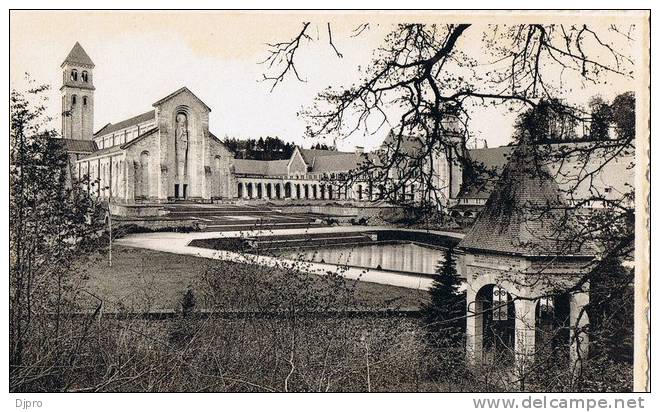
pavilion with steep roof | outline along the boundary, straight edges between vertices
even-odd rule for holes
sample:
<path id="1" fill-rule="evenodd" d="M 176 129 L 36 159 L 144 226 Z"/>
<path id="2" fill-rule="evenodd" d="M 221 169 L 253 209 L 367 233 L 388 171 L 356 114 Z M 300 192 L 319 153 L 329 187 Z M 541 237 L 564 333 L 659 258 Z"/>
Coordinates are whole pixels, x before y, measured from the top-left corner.
<path id="1" fill-rule="evenodd" d="M 574 213 L 545 164 L 537 160 L 525 144 L 516 148 L 475 223 L 458 245 L 460 272 L 466 279 L 467 291 L 467 335 L 466 348 L 469 360 L 474 365 L 484 364 L 497 355 L 493 352 L 507 352 L 513 355 L 516 365 L 524 366 L 551 343 L 542 341 L 538 334 L 541 323 L 550 321 L 557 329 L 565 331 L 565 348 L 570 348 L 570 359 L 576 361 L 587 352 L 587 337 L 583 327 L 589 322 L 584 308 L 588 301 L 588 284 L 584 280 L 598 254 L 596 247 L 589 241 L 585 241 Z"/>

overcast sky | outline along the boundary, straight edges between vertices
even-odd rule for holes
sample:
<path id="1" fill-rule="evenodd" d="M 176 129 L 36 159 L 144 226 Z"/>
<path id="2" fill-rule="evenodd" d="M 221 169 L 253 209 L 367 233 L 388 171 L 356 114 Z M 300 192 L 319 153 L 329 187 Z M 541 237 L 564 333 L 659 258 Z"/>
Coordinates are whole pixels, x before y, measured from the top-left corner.
<path id="1" fill-rule="evenodd" d="M 27 71 L 37 82 L 50 84 L 51 115 L 56 118 L 52 126 L 57 128 L 59 109 L 60 65 L 76 41 L 80 42 L 94 62 L 95 104 L 95 131 L 108 122 L 116 122 L 151 109 L 152 103 L 185 85 L 211 107 L 210 128 L 216 136 L 245 137 L 274 136 L 308 146 L 316 142 L 304 140 L 305 121 L 296 114 L 312 102 L 317 93 L 328 86 L 350 85 L 359 79 L 358 68 L 368 64 L 374 50 L 396 23 L 405 20 L 443 23 L 457 20 L 457 16 L 445 15 L 345 14 L 238 13 L 202 12 L 173 13 L 153 12 L 12 12 L 10 33 L 11 73 L 11 88 L 24 88 L 23 75 Z M 304 20 L 313 22 L 311 33 L 320 40 L 306 45 L 297 58 L 299 71 L 306 82 L 302 83 L 290 78 L 271 92 L 271 84 L 260 81 L 265 67 L 259 64 L 267 55 L 266 43 L 285 40 L 296 34 Z M 486 139 L 490 148 L 508 143 L 516 113 L 501 108 L 484 110 L 473 114 L 472 130 L 479 139 Z M 584 104 L 591 95 L 602 95 L 607 101 L 621 92 L 634 89 L 634 82 L 619 79 L 601 85 L 584 87 L 576 83 L 563 97 L 576 104 Z M 357 144 L 372 149 L 378 145 L 389 129 L 385 128 L 373 135 L 359 135 L 338 143 L 339 149 L 350 150 Z M 457 46 L 479 53 L 480 30 L 476 26 L 473 36 L 462 38 Z M 338 59 L 325 40 L 328 20 L 333 24 L 333 40 L 344 58 Z M 356 38 L 350 37 L 353 29 L 362 22 L 371 22 L 371 28 Z M 473 15 L 468 18 L 461 16 L 459 21 L 472 20 L 483 27 L 495 20 Z M 613 18 L 606 18 L 598 22 L 606 28 Z M 576 21 L 569 16 L 566 21 Z"/>

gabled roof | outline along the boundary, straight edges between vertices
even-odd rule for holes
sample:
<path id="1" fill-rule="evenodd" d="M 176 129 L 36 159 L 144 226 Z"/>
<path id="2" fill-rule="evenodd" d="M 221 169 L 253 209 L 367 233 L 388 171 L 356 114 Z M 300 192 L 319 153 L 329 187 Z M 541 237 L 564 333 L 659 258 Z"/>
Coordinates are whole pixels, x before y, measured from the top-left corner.
<path id="1" fill-rule="evenodd" d="M 308 149 L 298 148 L 305 162 L 310 165 L 314 162 L 314 158 L 320 157 L 341 155 L 342 154 L 353 154 L 350 152 L 341 152 L 336 150 L 314 149 Z"/>
<path id="2" fill-rule="evenodd" d="M 298 149 L 306 164 L 311 167 L 311 173 L 335 172 L 342 171 L 348 171 L 356 169 L 362 163 L 363 159 L 361 154 L 353 152 L 342 152 L 334 150 L 310 149 Z"/>
<path id="3" fill-rule="evenodd" d="M 210 112 L 211 108 L 207 105 L 197 96 L 193 93 L 185 86 L 184 86 L 152 104 L 155 107 L 172 98 L 176 96 L 181 93 L 186 92 L 190 94 L 197 100 Z"/>
<path id="4" fill-rule="evenodd" d="M 425 145 L 418 136 L 402 135 L 400 140 L 397 135 L 392 129 L 381 144 L 380 150 L 385 151 L 392 151 L 397 150 L 398 153 L 405 155 L 413 155 L 419 152 L 419 150 Z"/>
<path id="5" fill-rule="evenodd" d="M 590 242 L 580 241 L 580 237 L 576 232 L 575 218 L 556 182 L 551 176 L 549 169 L 531 155 L 531 151 L 524 144 L 514 152 L 511 159 L 503 171 L 500 179 L 475 223 L 458 245 L 463 249 L 527 256 L 575 256 L 592 257 L 596 255 L 596 250 Z"/>
<path id="6" fill-rule="evenodd" d="M 94 132 L 94 136 L 100 136 L 112 133 L 116 131 L 124 129 L 130 127 L 135 126 L 141 123 L 146 122 L 155 118 L 155 110 L 151 110 L 141 114 L 119 122 L 115 124 L 109 123 L 95 133 Z"/>
<path id="7" fill-rule="evenodd" d="M 349 171 L 357 169 L 361 164 L 364 159 L 362 159 L 360 154 L 354 153 L 341 153 L 333 156 L 324 156 L 316 157 L 311 170 L 312 173 L 337 172 Z"/>
<path id="8" fill-rule="evenodd" d="M 61 65 L 61 67 L 68 63 L 89 66 L 93 68 L 94 64 L 89 56 L 82 47 L 77 41 Z"/>
<path id="9" fill-rule="evenodd" d="M 97 147 L 94 141 L 88 140 L 72 139 L 56 138 L 57 142 L 61 143 L 66 151 L 70 153 L 77 153 L 86 154 L 91 153 L 97 150 Z"/>

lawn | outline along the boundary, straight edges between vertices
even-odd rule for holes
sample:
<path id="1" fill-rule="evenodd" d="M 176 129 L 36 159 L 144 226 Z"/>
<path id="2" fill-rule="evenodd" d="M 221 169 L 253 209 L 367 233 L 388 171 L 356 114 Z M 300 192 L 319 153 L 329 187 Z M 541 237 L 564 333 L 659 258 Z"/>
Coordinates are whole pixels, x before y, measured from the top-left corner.
<path id="1" fill-rule="evenodd" d="M 180 300 L 189 287 L 199 296 L 204 294 L 208 288 L 209 276 L 214 276 L 213 283 L 222 285 L 226 277 L 228 284 L 235 279 L 236 272 L 248 270 L 244 264 L 221 262 L 209 259 L 136 248 L 118 246 L 113 249 L 113 265 L 109 268 L 107 256 L 103 255 L 96 256 L 80 265 L 83 276 L 83 286 L 86 291 L 104 300 L 104 311 L 111 312 L 123 309 L 136 310 L 170 310 L 178 308 Z M 355 299 L 364 307 L 375 309 L 415 309 L 428 300 L 426 291 L 416 290 L 372 283 L 348 280 L 346 285 L 353 289 Z M 204 299 L 199 299 L 198 308 L 204 309 L 205 303 Z M 87 294 L 91 306 L 95 300 Z M 265 270 L 256 265 L 254 271 Z"/>

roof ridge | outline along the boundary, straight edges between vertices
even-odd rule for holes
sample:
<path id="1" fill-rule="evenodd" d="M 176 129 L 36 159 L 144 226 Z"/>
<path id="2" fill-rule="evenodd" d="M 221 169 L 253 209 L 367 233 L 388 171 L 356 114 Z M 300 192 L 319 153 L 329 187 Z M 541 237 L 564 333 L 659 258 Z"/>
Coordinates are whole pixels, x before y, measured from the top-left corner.
<path id="1" fill-rule="evenodd" d="M 152 117 L 151 115 L 153 114 L 153 118 L 155 118 L 155 108 L 146 112 L 127 118 L 116 123 L 109 123 L 104 126 L 95 133 L 94 132 L 94 136 L 99 136 L 107 128 L 112 129 L 111 131 L 114 132 L 114 131 L 133 126 L 144 121 L 150 120 Z M 103 134 L 109 133 L 110 131 L 106 131 Z M 137 120 L 143 120 L 141 121 L 134 122 Z M 144 116 L 144 120 L 140 119 Z M 122 127 L 116 127 L 120 125 Z"/>
<path id="2" fill-rule="evenodd" d="M 533 158 L 526 144 L 517 147 L 505 167 L 499 180 L 474 224 L 458 245 L 463 248 L 484 250 L 512 254 L 547 256 L 552 255 L 594 255 L 593 246 L 587 243 L 580 244 L 576 238 L 571 216 L 566 217 L 568 204 L 556 181 L 552 176 L 547 165 L 538 162 Z"/>
<path id="3" fill-rule="evenodd" d="M 178 89 L 164 97 L 154 102 L 152 106 L 157 106 L 161 103 L 185 91 L 189 93 L 203 105 L 210 113 L 211 109 L 203 100 L 202 100 L 186 86 L 182 86 L 182 87 Z"/>

